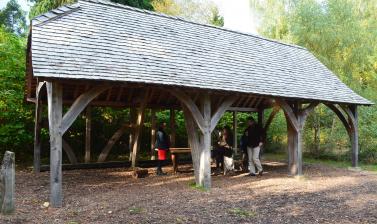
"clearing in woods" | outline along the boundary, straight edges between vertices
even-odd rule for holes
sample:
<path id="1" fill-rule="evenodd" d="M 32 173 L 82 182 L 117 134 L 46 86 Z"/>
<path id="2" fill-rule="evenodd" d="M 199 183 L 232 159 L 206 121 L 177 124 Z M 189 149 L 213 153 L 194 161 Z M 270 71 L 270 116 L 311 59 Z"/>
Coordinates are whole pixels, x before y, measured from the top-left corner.
<path id="1" fill-rule="evenodd" d="M 64 171 L 63 176 L 64 207 L 57 209 L 43 206 L 44 202 L 49 202 L 49 172 L 44 172 L 38 176 L 28 171 L 18 171 L 16 177 L 16 214 L 9 216 L 0 216 L 0 223 L 317 223 L 377 223 L 377 174 L 373 172 L 361 171 L 352 171 L 320 165 L 304 165 L 304 176 L 300 178 L 288 177 L 286 165 L 278 162 L 266 162 L 265 167 L 266 174 L 260 178 L 246 177 L 244 173 L 233 176 L 213 176 L 213 189 L 208 191 L 192 186 L 193 179 L 192 166 L 180 166 L 181 173 L 173 175 L 170 167 L 164 169 L 170 171 L 169 176 L 159 177 L 153 174 L 145 178 L 133 179 L 130 171 L 123 169 L 84 170 Z M 154 173 L 154 169 L 149 169 L 150 173 Z"/>

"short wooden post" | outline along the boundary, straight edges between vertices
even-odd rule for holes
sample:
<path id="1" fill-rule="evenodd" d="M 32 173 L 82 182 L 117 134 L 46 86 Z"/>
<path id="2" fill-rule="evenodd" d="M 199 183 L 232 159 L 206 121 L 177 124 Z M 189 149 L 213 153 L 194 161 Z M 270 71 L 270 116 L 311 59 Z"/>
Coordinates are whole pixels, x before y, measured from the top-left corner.
<path id="1" fill-rule="evenodd" d="M 176 134 L 175 119 L 175 111 L 174 109 L 170 109 L 170 131 L 171 129 L 170 138 L 170 145 L 171 147 L 175 147 L 176 138 Z"/>
<path id="2" fill-rule="evenodd" d="M 233 147 L 236 155 L 237 153 L 238 155 L 238 139 L 237 130 L 238 132 L 237 123 L 237 111 L 233 111 Z"/>
<path id="3" fill-rule="evenodd" d="M 11 214 L 15 209 L 14 199 L 15 185 L 15 156 L 13 152 L 7 151 L 6 151 L 4 155 L 3 162 L 1 167 L 0 176 L 0 199 L 1 213 L 4 214 Z"/>
<path id="4" fill-rule="evenodd" d="M 151 109 L 151 153 L 150 151 L 151 156 L 151 160 L 155 160 L 155 149 L 156 133 L 156 111 L 155 109 Z"/>
<path id="5" fill-rule="evenodd" d="M 92 119 L 91 110 L 91 106 L 88 106 L 86 109 L 85 123 L 86 123 L 85 141 L 85 155 L 84 159 L 85 163 L 90 163 L 91 157 L 91 127 Z"/>
<path id="6" fill-rule="evenodd" d="M 59 83 L 53 82 L 47 82 L 48 108 L 49 127 L 50 139 L 50 186 L 51 190 L 50 194 L 50 202 L 52 207 L 62 207 L 62 132 L 61 128 L 62 120 L 62 87 Z"/>
<path id="7" fill-rule="evenodd" d="M 35 118 L 34 137 L 34 154 L 33 169 L 35 173 L 39 173 L 40 171 L 40 167 L 41 163 L 40 159 L 41 149 L 41 137 L 42 117 L 42 111 L 43 113 L 42 103 L 37 96 L 37 100 L 35 106 Z"/>

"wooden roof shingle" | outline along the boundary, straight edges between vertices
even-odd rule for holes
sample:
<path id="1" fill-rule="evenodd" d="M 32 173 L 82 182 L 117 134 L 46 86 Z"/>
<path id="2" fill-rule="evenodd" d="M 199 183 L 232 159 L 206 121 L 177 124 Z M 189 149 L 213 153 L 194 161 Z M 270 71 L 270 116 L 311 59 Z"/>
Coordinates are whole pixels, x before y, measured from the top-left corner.
<path id="1" fill-rule="evenodd" d="M 305 48 L 286 44 L 253 35 L 207 25 L 194 23 L 178 18 L 121 5 L 102 0 L 79 0 L 76 4 L 58 8 L 33 19 L 31 35 L 31 56 L 34 77 L 98 80 L 144 83 L 172 86 L 177 86 L 235 92 L 300 99 L 342 103 L 367 105 L 372 103 L 354 92 L 343 83 Z"/>

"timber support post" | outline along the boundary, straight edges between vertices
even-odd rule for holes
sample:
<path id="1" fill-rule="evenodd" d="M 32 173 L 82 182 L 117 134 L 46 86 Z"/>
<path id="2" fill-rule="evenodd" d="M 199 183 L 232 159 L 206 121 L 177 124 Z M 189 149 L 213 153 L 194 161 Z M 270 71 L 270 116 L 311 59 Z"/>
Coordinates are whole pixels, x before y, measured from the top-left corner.
<path id="1" fill-rule="evenodd" d="M 357 106 L 355 105 L 351 105 L 353 106 L 349 106 L 350 114 L 351 117 L 348 119 L 351 121 L 348 121 L 353 123 L 351 131 L 352 158 L 352 167 L 358 167 L 358 158 L 359 150 L 358 131 L 358 117 Z"/>
<path id="2" fill-rule="evenodd" d="M 233 147 L 236 155 L 237 153 L 238 155 L 238 137 L 237 132 L 238 127 L 236 126 L 238 126 L 237 121 L 237 111 L 235 111 L 237 110 L 233 111 Z"/>
<path id="3" fill-rule="evenodd" d="M 91 159 L 91 127 L 92 119 L 91 110 L 91 106 L 88 106 L 86 109 L 85 121 L 86 125 L 85 136 L 85 154 L 84 159 L 85 163 L 90 163 Z"/>
<path id="4" fill-rule="evenodd" d="M 155 109 L 151 109 L 151 153 L 150 151 L 151 156 L 151 160 L 155 160 L 155 149 L 156 133 L 156 111 Z"/>
<path id="5" fill-rule="evenodd" d="M 314 109 L 318 104 L 318 102 L 314 102 L 309 104 L 306 108 L 302 108 L 302 104 L 298 102 L 289 103 L 284 100 L 278 100 L 278 103 L 283 110 L 286 117 L 287 122 L 288 140 L 288 167 L 290 175 L 302 175 L 302 164 L 303 166 L 302 157 L 302 137 L 304 125 L 306 120 L 308 116 Z"/>
<path id="6" fill-rule="evenodd" d="M 131 162 L 132 168 L 135 168 L 137 164 L 138 150 L 139 152 L 140 147 L 140 143 L 141 133 L 144 122 L 145 108 L 150 96 L 150 94 L 151 92 L 149 88 L 145 93 L 144 97 L 141 102 L 140 106 L 137 111 L 137 118 L 135 128 L 133 143 L 132 152 L 132 157 Z"/>
<path id="7" fill-rule="evenodd" d="M 62 207 L 62 136 L 63 134 L 61 129 L 62 121 L 62 87 L 59 83 L 53 82 L 47 82 L 48 109 L 49 126 L 50 142 L 50 195 L 50 202 L 53 207 Z"/>
<path id="8" fill-rule="evenodd" d="M 344 126 L 349 136 L 351 144 L 351 151 L 352 167 L 358 167 L 358 156 L 359 152 L 358 133 L 358 119 L 357 106 L 355 105 L 341 105 L 325 104 L 328 108 L 332 110 L 338 117 Z"/>
<path id="9" fill-rule="evenodd" d="M 203 93 L 201 97 L 202 98 L 200 108 L 196 104 L 192 98 L 182 91 L 174 89 L 169 92 L 181 101 L 182 107 L 185 117 L 189 143 L 192 150 L 192 154 L 196 185 L 201 186 L 207 189 L 211 188 L 211 138 L 211 134 L 222 116 L 236 100 L 237 96 L 233 95 L 226 98 L 215 111 L 214 113 L 211 113 L 211 100 L 210 93 L 208 92 Z M 197 132 L 197 128 L 201 131 Z"/>
<path id="10" fill-rule="evenodd" d="M 171 147 L 175 147 L 176 139 L 176 129 L 175 125 L 176 127 L 175 120 L 175 111 L 174 109 L 170 109 L 170 131 L 171 129 L 170 138 L 170 145 Z"/>
<path id="11" fill-rule="evenodd" d="M 42 117 L 43 109 L 42 102 L 40 98 L 41 90 L 44 86 L 46 82 L 39 82 L 36 91 L 35 113 L 35 117 L 34 138 L 34 154 L 33 167 L 34 173 L 39 173 L 40 171 L 40 167 L 41 163 L 40 159 L 41 149 L 41 137 L 42 121 Z"/>

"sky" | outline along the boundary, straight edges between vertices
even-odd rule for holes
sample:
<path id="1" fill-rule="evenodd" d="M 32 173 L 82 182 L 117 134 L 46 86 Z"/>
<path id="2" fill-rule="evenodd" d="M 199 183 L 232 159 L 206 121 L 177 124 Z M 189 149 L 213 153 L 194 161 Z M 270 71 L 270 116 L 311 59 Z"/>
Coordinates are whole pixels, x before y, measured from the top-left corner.
<path id="1" fill-rule="evenodd" d="M 219 9 L 220 14 L 224 17 L 224 27 L 234 30 L 250 33 L 256 34 L 257 33 L 256 29 L 255 20 L 252 15 L 250 4 L 250 0 L 213 0 L 215 2 Z M 237 4 L 234 4 L 235 1 L 237 1 Z"/>
<path id="2" fill-rule="evenodd" d="M 230 29 L 239 31 L 244 32 L 256 34 L 256 28 L 254 19 L 252 16 L 252 14 L 249 0 L 216 0 L 212 0 L 218 7 L 220 13 L 224 18 L 224 27 Z M 29 11 L 30 3 L 26 0 L 16 0 L 21 6 L 24 11 Z M 0 0 L 0 9 L 4 7 L 9 0 Z M 237 1 L 237 4 L 234 4 L 235 1 Z"/>

